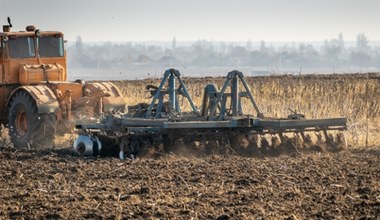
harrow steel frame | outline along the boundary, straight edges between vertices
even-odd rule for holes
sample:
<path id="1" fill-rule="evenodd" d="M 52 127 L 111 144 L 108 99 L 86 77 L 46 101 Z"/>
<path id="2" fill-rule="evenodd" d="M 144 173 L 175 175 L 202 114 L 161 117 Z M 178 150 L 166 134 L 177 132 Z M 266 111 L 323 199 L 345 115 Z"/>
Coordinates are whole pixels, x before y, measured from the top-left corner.
<path id="1" fill-rule="evenodd" d="M 136 141 L 138 137 L 161 137 L 166 144 L 168 139 L 176 139 L 199 134 L 215 136 L 223 136 L 233 134 L 261 134 L 279 134 L 282 138 L 284 133 L 296 133 L 305 138 L 304 132 L 323 131 L 327 143 L 330 138 L 326 131 L 333 130 L 342 131 L 347 129 L 346 125 L 347 121 L 346 117 L 316 119 L 305 119 L 302 114 L 293 113 L 286 118 L 275 118 L 265 117 L 257 105 L 243 74 L 235 70 L 228 73 L 227 78 L 220 92 L 216 88 L 215 84 L 206 85 L 201 109 L 197 109 L 189 94 L 186 86 L 179 71 L 174 69 L 168 69 L 165 73 L 159 87 L 150 86 L 153 97 L 149 105 L 130 106 L 129 113 L 106 115 L 97 122 L 93 123 L 84 123 L 78 122 L 76 127 L 79 131 L 81 140 L 86 138 L 94 141 L 95 145 L 83 147 L 84 142 L 88 143 L 92 141 L 76 141 L 74 148 L 80 154 L 99 152 L 99 147 L 97 136 L 113 138 L 119 146 L 121 159 L 128 155 L 135 155 L 139 150 L 142 141 Z M 243 114 L 241 98 L 248 97 L 257 115 Z M 186 97 L 193 111 L 183 113 L 178 101 L 179 94 Z M 241 84 L 245 91 L 239 92 L 239 84 Z M 168 79 L 168 88 L 163 87 Z M 176 89 L 176 78 L 180 86 Z M 166 103 L 165 98 L 168 94 L 169 98 Z"/>

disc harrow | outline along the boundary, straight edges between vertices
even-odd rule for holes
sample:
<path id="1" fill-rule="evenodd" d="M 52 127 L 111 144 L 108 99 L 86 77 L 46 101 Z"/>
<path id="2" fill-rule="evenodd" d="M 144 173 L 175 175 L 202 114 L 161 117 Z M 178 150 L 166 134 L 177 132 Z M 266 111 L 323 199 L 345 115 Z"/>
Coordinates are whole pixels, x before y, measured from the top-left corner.
<path id="1" fill-rule="evenodd" d="M 265 156 L 278 155 L 284 153 L 296 153 L 304 151 L 336 151 L 346 147 L 343 131 L 347 129 L 345 117 L 329 118 L 306 119 L 304 115 L 293 111 L 285 118 L 266 117 L 260 110 L 244 77 L 243 73 L 235 70 L 228 73 L 220 92 L 214 84 L 205 85 L 201 107 L 197 108 L 190 95 L 179 71 L 175 69 L 169 69 L 165 71 L 164 76 L 159 86 L 146 86 L 152 96 L 151 103 L 140 103 L 134 106 L 129 106 L 128 114 L 111 114 L 105 115 L 96 122 L 76 122 L 79 136 L 74 145 L 74 150 L 81 155 L 104 155 L 117 152 L 120 159 L 133 158 L 142 154 L 152 154 L 171 153 L 183 155 L 203 156 L 213 154 L 235 154 L 243 156 Z M 243 113 L 243 98 L 247 98 L 254 112 Z M 187 100 L 191 111 L 184 111 L 179 101 L 180 95 Z"/>

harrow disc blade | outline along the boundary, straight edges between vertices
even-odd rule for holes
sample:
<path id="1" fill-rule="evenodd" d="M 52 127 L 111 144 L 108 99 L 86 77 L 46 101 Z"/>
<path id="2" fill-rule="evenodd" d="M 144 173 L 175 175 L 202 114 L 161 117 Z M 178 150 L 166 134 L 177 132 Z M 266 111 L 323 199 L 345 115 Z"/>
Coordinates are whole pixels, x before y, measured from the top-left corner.
<path id="1" fill-rule="evenodd" d="M 343 132 L 339 132 L 336 137 L 336 141 L 337 145 L 336 147 L 340 150 L 344 150 L 348 148 L 348 144 L 347 141 L 346 136 Z"/>
<path id="2" fill-rule="evenodd" d="M 266 135 L 262 135 L 260 138 L 260 148 L 264 151 L 269 151 L 270 149 L 270 143 L 266 137 L 264 136 Z"/>
<path id="3" fill-rule="evenodd" d="M 302 145 L 304 150 L 309 150 L 314 147 L 313 141 L 311 135 L 309 134 L 304 134 L 302 131 L 301 135 L 302 139 Z"/>
<path id="4" fill-rule="evenodd" d="M 230 143 L 230 147 L 234 152 L 235 153 L 241 156 L 254 156 L 258 147 L 257 146 L 257 141 L 253 136 L 253 138 L 248 135 L 244 134 L 232 134 L 227 136 Z"/>

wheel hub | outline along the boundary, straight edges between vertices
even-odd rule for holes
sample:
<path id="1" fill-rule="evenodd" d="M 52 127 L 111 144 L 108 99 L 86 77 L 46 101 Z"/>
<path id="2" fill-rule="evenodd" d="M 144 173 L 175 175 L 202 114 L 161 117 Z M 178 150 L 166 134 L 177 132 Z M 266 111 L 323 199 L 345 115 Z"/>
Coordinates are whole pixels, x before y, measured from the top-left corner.
<path id="1" fill-rule="evenodd" d="M 20 111 L 17 113 L 16 120 L 16 129 L 19 135 L 22 136 L 26 134 L 28 127 L 27 113 L 24 111 Z"/>

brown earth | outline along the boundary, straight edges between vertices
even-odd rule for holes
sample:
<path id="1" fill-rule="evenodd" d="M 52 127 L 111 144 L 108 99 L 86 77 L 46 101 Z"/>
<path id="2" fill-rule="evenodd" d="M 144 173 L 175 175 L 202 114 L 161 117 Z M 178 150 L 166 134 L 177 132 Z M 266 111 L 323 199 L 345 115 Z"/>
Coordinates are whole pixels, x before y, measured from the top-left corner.
<path id="1" fill-rule="evenodd" d="M 230 155 L 199 158 L 186 158 L 174 155 L 162 155 L 156 159 L 143 158 L 133 161 L 121 161 L 115 158 L 81 158 L 74 155 L 70 148 L 73 137 L 61 140 L 59 148 L 52 150 L 19 150 L 12 147 L 3 131 L 0 136 L 0 178 L 0 219 L 193 219 L 316 219 L 377 219 L 380 214 L 380 147 L 353 149 L 352 146 L 380 146 L 379 130 L 380 116 L 380 74 L 343 74 L 334 75 L 251 77 L 247 80 L 262 111 L 268 116 L 283 117 L 290 113 L 288 108 L 295 109 L 309 117 L 326 117 L 347 116 L 349 121 L 347 135 L 350 149 L 336 153 L 302 153 L 282 154 L 278 156 L 244 157 Z M 144 88 L 148 83 L 157 84 L 158 80 L 147 79 L 142 81 L 132 81 L 116 82 L 127 98 L 127 102 L 131 105 L 141 102 L 149 102 L 149 95 Z M 198 106 L 202 99 L 203 88 L 208 83 L 214 83 L 221 87 L 223 78 L 186 78 L 191 95 Z"/>
<path id="2" fill-rule="evenodd" d="M 376 219 L 380 214 L 380 149 L 364 150 L 348 150 L 337 153 L 309 153 L 260 158 L 251 158 L 232 156 L 212 156 L 204 158 L 186 158 L 173 155 L 162 156 L 158 159 L 143 158 L 133 161 L 121 161 L 115 158 L 81 158 L 74 155 L 71 150 L 64 149 L 32 151 L 0 148 L 0 219 L 192 219 L 247 219 L 254 218 L 307 219 L 311 218 L 326 219 Z"/>

